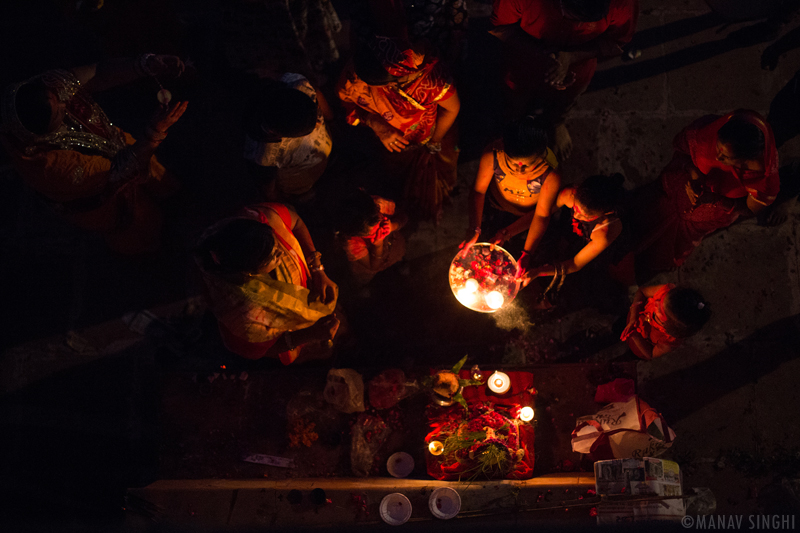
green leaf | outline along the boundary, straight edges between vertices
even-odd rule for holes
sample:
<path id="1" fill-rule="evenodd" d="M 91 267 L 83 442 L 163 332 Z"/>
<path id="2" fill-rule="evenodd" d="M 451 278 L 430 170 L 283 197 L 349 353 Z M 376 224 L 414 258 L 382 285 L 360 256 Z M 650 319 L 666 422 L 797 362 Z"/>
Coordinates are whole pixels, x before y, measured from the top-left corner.
<path id="1" fill-rule="evenodd" d="M 468 416 L 469 411 L 467 403 L 463 396 L 461 392 L 458 392 L 453 398 L 453 400 L 460 404 L 465 410 Z"/>
<path id="2" fill-rule="evenodd" d="M 468 355 L 466 355 L 452 367 L 452 372 L 458 374 L 458 373 L 462 368 L 466 361 L 468 357 Z"/>

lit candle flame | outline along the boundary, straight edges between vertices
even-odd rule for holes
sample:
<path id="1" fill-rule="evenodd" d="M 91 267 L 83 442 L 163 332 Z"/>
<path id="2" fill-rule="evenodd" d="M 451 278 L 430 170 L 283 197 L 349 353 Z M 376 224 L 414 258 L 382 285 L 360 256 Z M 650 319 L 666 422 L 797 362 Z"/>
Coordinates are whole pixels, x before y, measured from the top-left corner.
<path id="1" fill-rule="evenodd" d="M 504 303 L 504 298 L 502 294 L 498 291 L 491 291 L 485 296 L 486 304 L 492 309 L 498 309 L 502 307 Z"/>
<path id="2" fill-rule="evenodd" d="M 519 420 L 526 422 L 533 420 L 534 416 L 534 411 L 531 407 L 525 406 L 520 409 L 519 416 Z"/>
<path id="3" fill-rule="evenodd" d="M 444 450 L 443 444 L 439 441 L 431 441 L 428 446 L 429 451 L 432 455 L 437 456 L 442 454 Z"/>
<path id="4" fill-rule="evenodd" d="M 508 391 L 510 387 L 510 379 L 508 375 L 499 371 L 495 371 L 490 377 L 487 384 L 488 384 L 490 390 L 498 394 L 502 394 Z"/>
<path id="5" fill-rule="evenodd" d="M 466 288 L 458 289 L 457 298 L 464 306 L 470 307 L 476 302 L 477 298 L 476 293 L 470 291 Z"/>
<path id="6" fill-rule="evenodd" d="M 479 287 L 479 285 L 478 281 L 473 278 L 469 278 L 466 282 L 464 286 L 464 290 L 467 290 L 468 292 L 473 293 L 477 291 Z"/>

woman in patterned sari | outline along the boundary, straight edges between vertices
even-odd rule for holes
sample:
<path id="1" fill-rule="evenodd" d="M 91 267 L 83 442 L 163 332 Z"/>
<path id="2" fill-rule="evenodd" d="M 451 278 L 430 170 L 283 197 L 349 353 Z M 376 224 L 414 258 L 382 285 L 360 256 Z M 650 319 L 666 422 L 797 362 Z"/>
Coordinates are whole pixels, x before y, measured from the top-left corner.
<path id="1" fill-rule="evenodd" d="M 187 108 L 186 101 L 165 105 L 151 120 L 143 139 L 137 140 L 112 124 L 90 93 L 126 83 L 146 75 L 177 76 L 183 71 L 183 64 L 178 57 L 146 54 L 136 59 L 121 59 L 68 70 L 53 70 L 7 88 L 2 101 L 3 124 L 0 137 L 21 177 L 63 217 L 76 226 L 101 233 L 111 249 L 124 254 L 134 254 L 153 251 L 159 246 L 162 217 L 157 201 L 174 193 L 179 186 L 152 154 L 166 137 L 168 128 L 177 121 Z"/>
<path id="2" fill-rule="evenodd" d="M 347 113 L 347 120 L 352 125 L 364 124 L 373 130 L 382 145 L 391 154 L 386 163 L 394 169 L 396 174 L 408 176 L 405 186 L 405 197 L 419 207 L 424 216 L 435 217 L 440 214 L 442 204 L 455 183 L 457 158 L 454 123 L 460 109 L 460 103 L 457 93 L 437 59 L 418 52 L 402 41 L 383 37 L 376 37 L 357 50 L 353 61 L 344 71 L 338 85 L 338 93 Z"/>
<path id="3" fill-rule="evenodd" d="M 246 208 L 239 216 L 223 220 L 206 230 L 194 254 L 202 273 L 210 308 L 216 317 L 223 342 L 229 350 L 246 359 L 277 358 L 285 365 L 295 362 L 303 349 L 303 358 L 308 359 L 328 355 L 327 344 L 336 334 L 340 322 L 334 314 L 339 289 L 327 276 L 306 226 L 296 213 L 283 204 L 265 203 Z"/>

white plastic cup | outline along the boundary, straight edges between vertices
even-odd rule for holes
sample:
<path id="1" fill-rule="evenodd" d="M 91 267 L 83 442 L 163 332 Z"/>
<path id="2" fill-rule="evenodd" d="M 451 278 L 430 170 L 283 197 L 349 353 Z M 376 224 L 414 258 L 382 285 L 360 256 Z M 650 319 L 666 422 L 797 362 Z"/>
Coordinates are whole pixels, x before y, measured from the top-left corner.
<path id="1" fill-rule="evenodd" d="M 413 457 L 409 454 L 405 452 L 397 452 L 389 457 L 387 461 L 387 469 L 390 475 L 396 478 L 405 478 L 413 471 L 415 464 Z"/>
<path id="2" fill-rule="evenodd" d="M 436 518 L 443 519 L 450 519 L 454 517 L 459 513 L 461 505 L 461 499 L 459 494 L 454 489 L 443 487 L 437 489 L 432 492 L 429 498 L 429 508 L 431 512 Z"/>
<path id="3" fill-rule="evenodd" d="M 411 503 L 407 497 L 400 493 L 391 493 L 383 498 L 379 507 L 380 516 L 387 524 L 396 526 L 404 524 L 410 518 L 412 511 Z"/>

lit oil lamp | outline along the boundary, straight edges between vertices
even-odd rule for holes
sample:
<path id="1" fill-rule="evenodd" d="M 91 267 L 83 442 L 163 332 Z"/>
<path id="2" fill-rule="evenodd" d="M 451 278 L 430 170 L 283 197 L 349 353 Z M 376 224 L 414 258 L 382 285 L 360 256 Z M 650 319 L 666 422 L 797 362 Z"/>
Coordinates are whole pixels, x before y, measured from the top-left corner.
<path id="1" fill-rule="evenodd" d="M 432 455 L 437 456 L 442 454 L 444 450 L 444 446 L 443 446 L 442 442 L 433 440 L 429 443 L 428 448 L 429 451 Z"/>
<path id="2" fill-rule="evenodd" d="M 519 289 L 520 282 L 516 278 L 517 264 L 513 257 L 501 247 L 485 243 L 478 243 L 469 248 L 464 257 L 460 251 L 450 264 L 449 279 L 451 290 L 461 304 L 475 311 L 493 313 L 514 299 Z"/>
<path id="3" fill-rule="evenodd" d="M 530 422 L 534 417 L 534 411 L 530 406 L 525 406 L 520 409 L 518 416 L 521 421 L 526 422 Z"/>
<path id="4" fill-rule="evenodd" d="M 509 376 L 505 373 L 500 371 L 495 371 L 489 378 L 487 382 L 488 388 L 493 392 L 497 394 L 504 394 L 509 390 L 510 386 L 510 380 Z"/>

